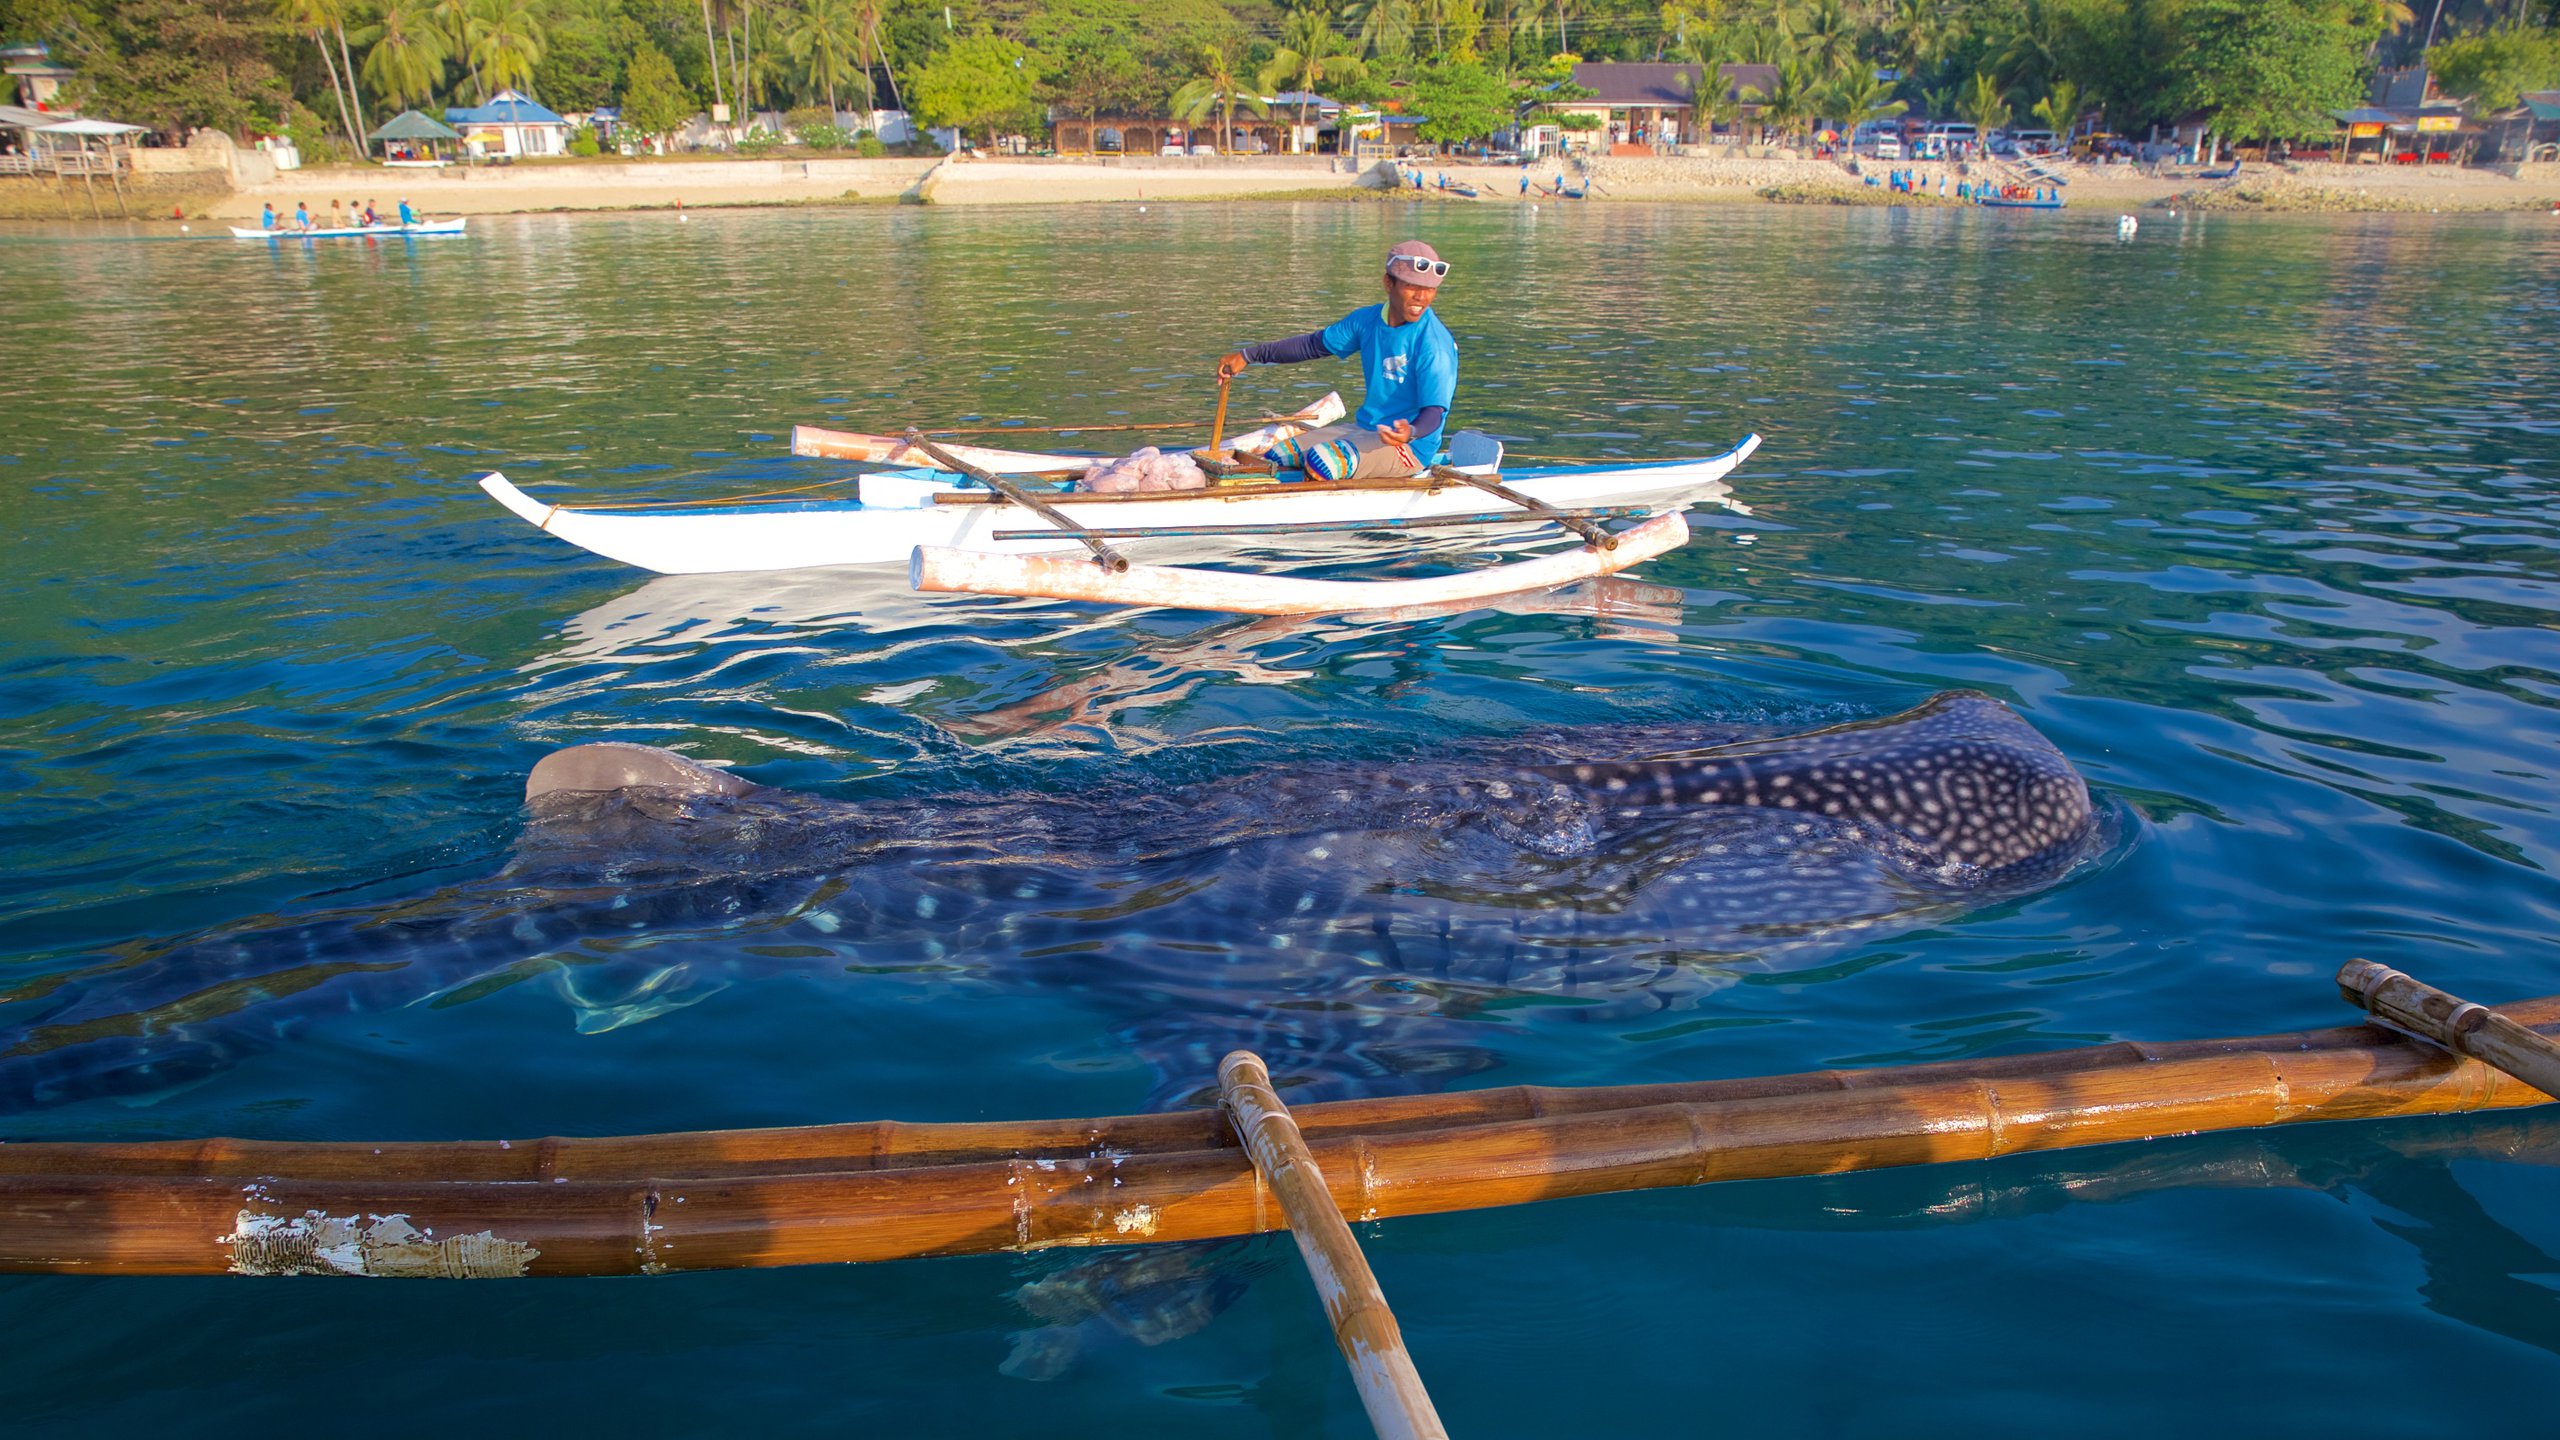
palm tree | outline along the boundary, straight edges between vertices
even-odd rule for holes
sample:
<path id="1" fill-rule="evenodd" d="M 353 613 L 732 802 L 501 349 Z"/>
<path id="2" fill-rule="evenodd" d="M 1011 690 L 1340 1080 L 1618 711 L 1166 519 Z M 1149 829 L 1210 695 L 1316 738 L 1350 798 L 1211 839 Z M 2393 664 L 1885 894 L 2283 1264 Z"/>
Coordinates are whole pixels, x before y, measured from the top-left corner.
<path id="1" fill-rule="evenodd" d="M 2054 81 L 2047 98 L 2033 106 L 2033 113 L 2067 145 L 2077 124 L 2082 104 L 2079 88 L 2066 78 Z"/>
<path id="2" fill-rule="evenodd" d="M 442 81 L 448 54 L 444 38 L 429 13 L 429 0 L 395 0 L 379 21 L 379 37 L 375 40 L 364 63 L 364 77 L 389 104 L 402 107 L 429 102 Z"/>
<path id="3" fill-rule="evenodd" d="M 1943 0 L 1899 0 L 1886 24 L 1886 33 L 1892 37 L 1893 53 L 1908 71 L 1917 71 L 1935 63 L 1945 54 L 1952 36 Z"/>
<path id="4" fill-rule="evenodd" d="M 1221 115 L 1221 149 L 1232 149 L 1232 122 L 1235 111 L 1240 108 L 1258 116 L 1268 117 L 1268 104 L 1238 79 L 1225 52 L 1212 44 L 1202 45 L 1203 73 L 1176 90 L 1171 98 L 1172 113 L 1187 125 L 1199 125 L 1213 110 Z"/>
<path id="5" fill-rule="evenodd" d="M 1799 134 L 1818 118 L 1822 99 L 1816 77 L 1810 68 L 1790 54 L 1780 61 L 1776 87 L 1767 93 L 1762 100 L 1762 120 L 1785 136 Z"/>
<path id="6" fill-rule="evenodd" d="M 792 59 L 801 64 L 809 81 L 823 87 L 832 124 L 839 109 L 836 97 L 838 81 L 860 76 L 868 110 L 869 73 L 855 62 L 868 43 L 851 0 L 809 0 L 808 6 L 785 36 L 785 45 Z"/>
<path id="7" fill-rule="evenodd" d="M 1798 51 L 1811 59 L 1820 73 L 1831 76 L 1843 73 L 1854 59 L 1859 32 L 1857 24 L 1838 0 L 1822 0 L 1804 18 L 1797 40 Z"/>
<path id="8" fill-rule="evenodd" d="M 1294 11 L 1282 22 L 1280 45 L 1264 74 L 1295 77 L 1295 87 L 1301 92 L 1298 123 L 1305 126 L 1310 98 L 1316 86 L 1327 79 L 1362 79 L 1367 69 L 1350 51 L 1345 41 L 1333 30 L 1330 17 L 1321 10 L 1306 8 Z"/>
<path id="9" fill-rule="evenodd" d="M 337 0 L 279 0 L 276 7 L 279 18 L 314 45 L 322 59 L 336 103 L 341 113 L 342 125 L 355 155 L 360 158 L 364 153 L 363 141 L 357 129 L 348 95 L 340 83 L 338 63 L 326 38 L 326 32 L 335 27 L 340 17 Z"/>
<path id="10" fill-rule="evenodd" d="M 1350 13 L 1355 19 L 1354 40 L 1361 53 L 1390 60 L 1401 59 L 1410 52 L 1418 20 L 1416 0 L 1355 0 Z"/>
<path id="11" fill-rule="evenodd" d="M 489 92 L 482 80 L 477 59 L 473 49 L 471 31 L 476 0 L 431 0 L 430 16 L 444 37 L 448 56 L 462 57 L 471 76 L 475 93 L 483 101 Z"/>
<path id="12" fill-rule="evenodd" d="M 2006 125 L 2011 117 L 2011 109 L 1997 81 L 1987 72 L 1977 72 L 1973 77 L 1969 88 L 1957 103 L 1957 111 L 1976 126 L 1979 135 L 1984 137 Z"/>
<path id="13" fill-rule="evenodd" d="M 1739 123 L 1743 101 L 1735 86 L 1726 82 L 1718 62 L 1700 61 L 1699 71 L 1680 71 L 1679 86 L 1689 97 L 1693 122 L 1701 139 L 1711 140 L 1717 128 Z"/>
<path id="14" fill-rule="evenodd" d="M 544 37 L 532 0 L 475 0 L 469 28 L 473 64 L 484 85 L 483 100 L 494 90 L 525 89 L 531 85 L 534 68 L 543 54 Z"/>
<path id="15" fill-rule="evenodd" d="M 1859 126 L 1875 121 L 1902 115 L 1908 108 L 1906 102 L 1892 98 L 1892 86 L 1878 78 L 1871 67 L 1861 66 L 1832 85 L 1828 103 L 1842 127 L 1853 134 Z"/>

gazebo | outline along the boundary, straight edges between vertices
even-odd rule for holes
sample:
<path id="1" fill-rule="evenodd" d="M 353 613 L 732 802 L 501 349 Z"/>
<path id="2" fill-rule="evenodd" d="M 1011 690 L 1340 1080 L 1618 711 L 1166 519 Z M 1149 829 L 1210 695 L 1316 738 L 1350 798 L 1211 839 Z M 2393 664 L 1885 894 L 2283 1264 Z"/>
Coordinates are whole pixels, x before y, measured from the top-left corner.
<path id="1" fill-rule="evenodd" d="M 49 169 L 59 177 L 80 176 L 89 194 L 93 212 L 97 212 L 93 176 L 107 175 L 118 200 L 120 213 L 127 213 L 120 176 L 131 169 L 131 137 L 147 132 L 148 127 L 104 120 L 84 118 L 48 125 L 31 133 L 37 147 L 36 167 L 39 172 Z"/>
<path id="2" fill-rule="evenodd" d="M 457 145 L 463 140 L 460 132 L 413 109 L 402 112 L 367 135 L 368 143 L 383 146 L 385 166 L 407 168 L 440 168 L 452 163 L 451 156 L 438 150 L 438 146 Z"/>

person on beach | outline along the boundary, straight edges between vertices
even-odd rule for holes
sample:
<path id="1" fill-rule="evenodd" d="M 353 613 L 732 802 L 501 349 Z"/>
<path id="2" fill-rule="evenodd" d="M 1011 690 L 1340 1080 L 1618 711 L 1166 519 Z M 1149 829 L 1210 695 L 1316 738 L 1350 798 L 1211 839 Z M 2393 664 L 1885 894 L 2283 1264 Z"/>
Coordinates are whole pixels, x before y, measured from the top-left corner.
<path id="1" fill-rule="evenodd" d="M 1448 411 L 1453 403 L 1459 368 L 1455 340 L 1431 308 L 1450 267 L 1423 241 L 1402 241 L 1389 248 L 1384 273 L 1384 303 L 1357 310 L 1326 328 L 1281 341 L 1248 345 L 1220 359 L 1216 375 L 1224 383 L 1254 364 L 1288 364 L 1323 358 L 1360 357 L 1367 386 L 1364 402 L 1351 423 L 1323 427 L 1276 443 L 1264 453 L 1278 469 L 1303 469 L 1309 478 L 1329 480 L 1405 477 L 1419 474 L 1438 461 Z"/>

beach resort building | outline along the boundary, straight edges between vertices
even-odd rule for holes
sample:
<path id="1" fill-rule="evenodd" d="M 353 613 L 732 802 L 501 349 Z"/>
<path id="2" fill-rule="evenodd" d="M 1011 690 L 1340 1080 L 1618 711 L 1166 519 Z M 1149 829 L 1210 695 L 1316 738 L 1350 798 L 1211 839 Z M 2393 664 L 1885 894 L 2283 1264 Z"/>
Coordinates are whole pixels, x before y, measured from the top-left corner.
<path id="1" fill-rule="evenodd" d="M 483 156 L 542 156 L 567 154 L 570 128 L 565 119 L 513 89 L 499 91 L 485 106 L 447 108 L 444 120 L 460 132 L 466 147 Z"/>
<path id="2" fill-rule="evenodd" d="M 1692 64 L 1603 62 L 1582 62 L 1573 67 L 1573 84 L 1594 94 L 1550 107 L 1556 114 L 1585 116 L 1599 122 L 1598 130 L 1564 130 L 1565 143 L 1636 154 L 1652 153 L 1655 148 L 1705 142 L 1710 137 L 1696 116 L 1698 95 L 1708 83 L 1704 67 Z M 1779 76 L 1775 65 L 1725 64 L 1717 67 L 1716 85 L 1734 117 L 1730 124 L 1735 131 L 1756 123 L 1761 107 L 1760 98 L 1775 88 Z"/>

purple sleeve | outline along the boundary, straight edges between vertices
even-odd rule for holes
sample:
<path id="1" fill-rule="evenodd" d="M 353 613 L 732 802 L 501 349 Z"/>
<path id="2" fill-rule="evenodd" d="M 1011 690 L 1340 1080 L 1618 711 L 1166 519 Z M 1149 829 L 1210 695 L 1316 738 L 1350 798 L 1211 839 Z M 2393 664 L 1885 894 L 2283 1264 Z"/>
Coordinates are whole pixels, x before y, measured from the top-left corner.
<path id="1" fill-rule="evenodd" d="M 1289 364 L 1331 357 L 1323 342 L 1322 332 L 1318 331 L 1279 341 L 1245 345 L 1241 352 L 1250 364 Z"/>
<path id="2" fill-rule="evenodd" d="M 1411 422 L 1414 433 L 1418 436 L 1427 435 L 1441 428 L 1447 415 L 1447 406 L 1424 406 L 1416 415 Z"/>

